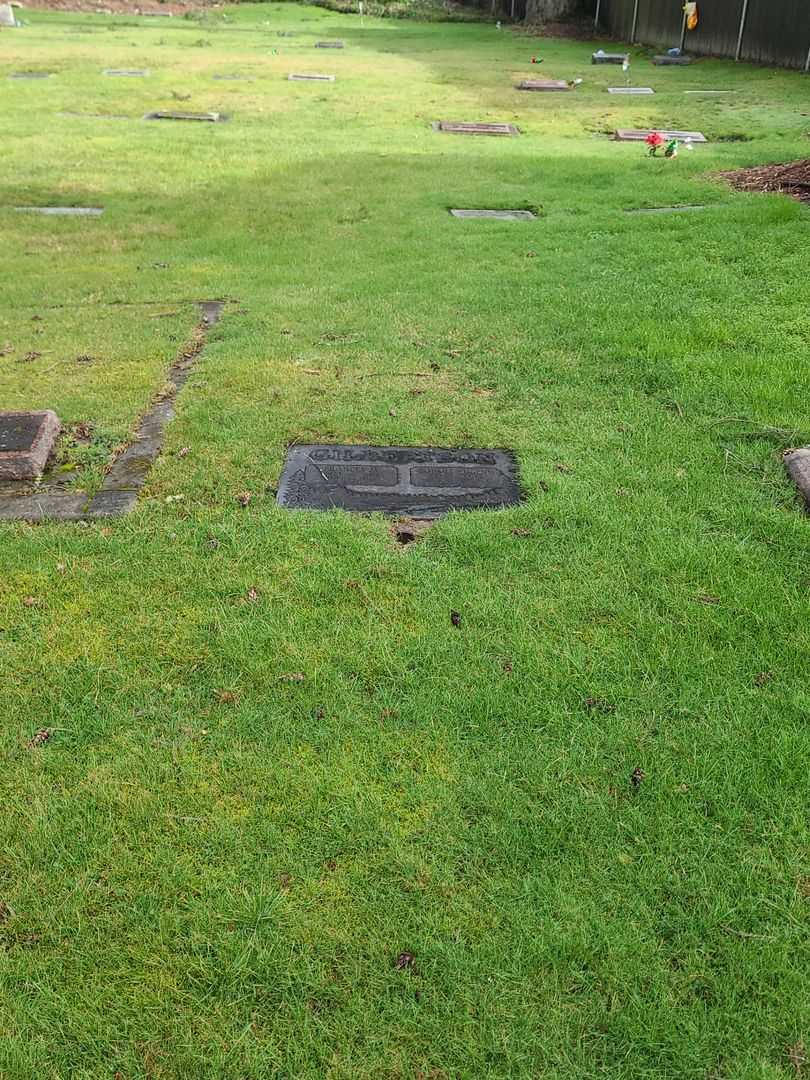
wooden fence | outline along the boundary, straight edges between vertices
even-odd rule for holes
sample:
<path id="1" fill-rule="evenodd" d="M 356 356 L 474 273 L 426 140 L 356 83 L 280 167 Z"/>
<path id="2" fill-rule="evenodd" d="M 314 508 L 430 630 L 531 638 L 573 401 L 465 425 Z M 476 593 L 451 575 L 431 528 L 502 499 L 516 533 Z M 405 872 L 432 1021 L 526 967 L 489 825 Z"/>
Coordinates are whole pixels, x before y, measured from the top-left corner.
<path id="1" fill-rule="evenodd" d="M 698 0 L 699 22 L 697 29 L 686 32 L 685 51 L 697 55 L 712 55 L 810 70 L 810 0 Z M 682 0 L 600 0 L 600 24 L 621 40 L 670 48 L 680 45 L 683 21 Z"/>

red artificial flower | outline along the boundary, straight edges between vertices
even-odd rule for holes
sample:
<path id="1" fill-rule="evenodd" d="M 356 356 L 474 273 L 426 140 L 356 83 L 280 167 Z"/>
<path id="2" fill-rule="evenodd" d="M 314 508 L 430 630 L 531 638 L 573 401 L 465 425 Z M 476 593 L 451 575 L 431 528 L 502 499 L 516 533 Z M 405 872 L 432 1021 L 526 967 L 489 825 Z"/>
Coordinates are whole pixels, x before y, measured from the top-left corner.
<path id="1" fill-rule="evenodd" d="M 646 138 L 646 143 L 652 147 L 657 147 L 663 145 L 664 139 L 662 135 L 658 132 L 651 132 Z"/>

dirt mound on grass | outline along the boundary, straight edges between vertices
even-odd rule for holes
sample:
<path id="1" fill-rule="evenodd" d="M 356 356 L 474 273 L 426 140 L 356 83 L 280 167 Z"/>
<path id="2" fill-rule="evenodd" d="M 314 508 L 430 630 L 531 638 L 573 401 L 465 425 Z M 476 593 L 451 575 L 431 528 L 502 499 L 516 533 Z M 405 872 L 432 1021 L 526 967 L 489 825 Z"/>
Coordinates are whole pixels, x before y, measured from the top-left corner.
<path id="1" fill-rule="evenodd" d="M 791 163 L 756 167 L 719 173 L 718 175 L 738 190 L 746 191 L 783 193 L 801 201 L 810 202 L 810 158 Z"/>

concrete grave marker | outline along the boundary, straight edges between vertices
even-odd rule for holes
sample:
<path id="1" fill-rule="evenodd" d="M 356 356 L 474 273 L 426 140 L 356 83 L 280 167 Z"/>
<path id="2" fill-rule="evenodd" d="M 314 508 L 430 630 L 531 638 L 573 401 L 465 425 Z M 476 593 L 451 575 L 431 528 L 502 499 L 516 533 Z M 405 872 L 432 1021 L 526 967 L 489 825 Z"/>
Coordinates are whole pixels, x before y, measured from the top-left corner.
<path id="1" fill-rule="evenodd" d="M 0 413 L 0 480 L 29 480 L 37 478 L 42 472 L 58 436 L 60 429 L 59 419 L 52 410 Z"/>
<path id="2" fill-rule="evenodd" d="M 233 73 L 235 74 L 216 74 L 211 77 L 215 80 L 222 81 L 253 81 L 252 77 Z"/>
<path id="3" fill-rule="evenodd" d="M 0 6 L 0 27 L 10 28 L 14 28 L 18 26 L 11 3 L 2 3 Z"/>
<path id="4" fill-rule="evenodd" d="M 53 216 L 100 216 L 103 212 L 103 208 L 97 207 L 66 207 L 58 206 L 36 207 L 19 207 L 13 207 L 16 212 L 34 213 Z"/>
<path id="5" fill-rule="evenodd" d="M 629 60 L 629 54 L 625 53 L 620 54 L 608 53 L 599 50 L 592 54 L 591 60 L 592 64 L 615 64 L 620 65 Z"/>
<path id="6" fill-rule="evenodd" d="M 521 500 L 517 463 L 512 453 L 503 450 L 319 445 L 295 445 L 288 451 L 278 490 L 278 504 L 286 508 L 323 510 L 342 509 L 357 512 L 379 512 L 431 518 L 455 509 L 494 509 L 516 504 Z"/>
<path id="7" fill-rule="evenodd" d="M 633 96 L 644 95 L 651 95 L 655 93 L 654 89 L 647 87 L 608 87 L 608 94 L 621 95 L 629 95 Z"/>
<path id="8" fill-rule="evenodd" d="M 325 49 L 344 49 L 344 41 L 319 41 L 321 42 L 316 42 L 315 47 Z"/>
<path id="9" fill-rule="evenodd" d="M 677 56 L 663 55 L 653 56 L 652 63 L 657 66 L 684 66 L 692 63 L 691 57 L 681 55 Z"/>
<path id="10" fill-rule="evenodd" d="M 704 143 L 708 141 L 702 133 L 693 131 L 680 131 L 652 128 L 654 129 L 617 129 L 614 134 L 614 140 L 640 142 L 646 141 L 647 137 L 654 132 L 658 132 L 665 140 L 676 139 L 682 141 L 690 141 L 694 143 Z"/>
<path id="11" fill-rule="evenodd" d="M 563 80 L 523 80 L 516 85 L 516 89 L 527 91 L 571 91 L 574 87 Z"/>
<path id="12" fill-rule="evenodd" d="M 291 73 L 287 77 L 288 81 L 335 81 L 335 75 L 319 74 Z"/>
<path id="13" fill-rule="evenodd" d="M 737 91 L 733 90 L 684 90 L 683 93 L 690 95 L 722 95 L 731 94 Z"/>
<path id="14" fill-rule="evenodd" d="M 466 135 L 515 136 L 519 135 L 519 130 L 516 126 L 506 123 L 471 122 L 461 122 L 439 121 L 432 124 L 433 129 L 439 132 Z"/>
<path id="15" fill-rule="evenodd" d="M 125 69 L 104 69 L 103 74 L 107 76 L 118 77 L 149 77 L 151 73 L 149 70 Z"/>
<path id="16" fill-rule="evenodd" d="M 168 111 L 157 111 L 148 114 L 143 118 L 149 120 L 167 120 L 190 121 L 213 122 L 220 122 L 224 117 L 218 112 L 197 113 Z"/>
<path id="17" fill-rule="evenodd" d="M 17 72 L 15 73 L 11 73 L 8 77 L 12 79 L 45 79 L 51 77 L 51 72 Z"/>
<path id="18" fill-rule="evenodd" d="M 450 214 L 457 218 L 485 218 L 501 220 L 535 220 L 536 216 L 532 211 L 517 209 L 450 209 Z"/>

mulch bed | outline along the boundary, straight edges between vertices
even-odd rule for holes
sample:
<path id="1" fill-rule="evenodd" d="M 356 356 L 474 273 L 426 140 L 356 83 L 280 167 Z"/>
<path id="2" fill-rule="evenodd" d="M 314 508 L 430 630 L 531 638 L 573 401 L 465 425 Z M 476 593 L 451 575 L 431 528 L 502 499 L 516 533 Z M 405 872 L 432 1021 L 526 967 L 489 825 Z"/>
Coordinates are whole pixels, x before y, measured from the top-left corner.
<path id="1" fill-rule="evenodd" d="M 810 159 L 790 163 L 756 167 L 719 173 L 720 177 L 728 181 L 735 189 L 745 191 L 783 193 L 804 202 L 810 202 Z"/>

